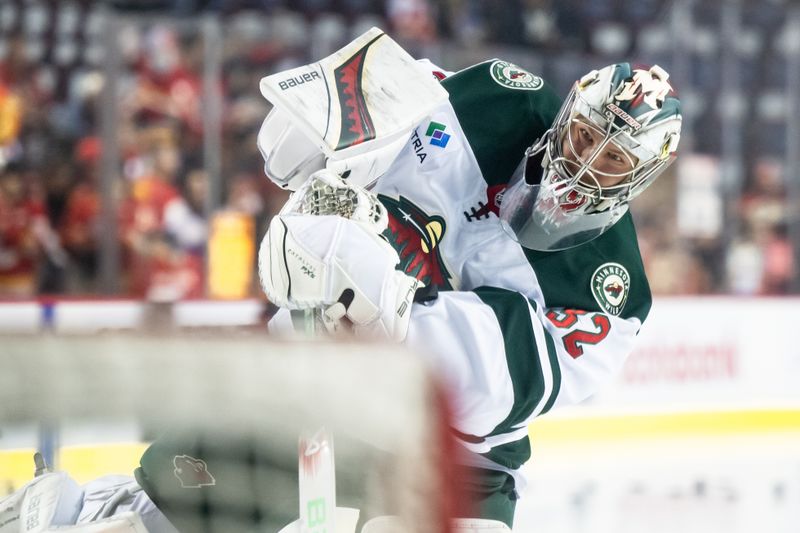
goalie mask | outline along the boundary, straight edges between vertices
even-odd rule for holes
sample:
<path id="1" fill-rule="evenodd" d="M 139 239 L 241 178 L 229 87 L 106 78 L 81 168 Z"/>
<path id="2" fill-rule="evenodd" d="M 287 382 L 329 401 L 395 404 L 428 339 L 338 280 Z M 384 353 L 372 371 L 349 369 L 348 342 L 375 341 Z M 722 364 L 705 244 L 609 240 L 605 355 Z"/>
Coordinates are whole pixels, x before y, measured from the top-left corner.
<path id="1" fill-rule="evenodd" d="M 562 106 L 551 128 L 526 151 L 526 156 L 504 194 L 500 207 L 500 217 L 504 227 L 523 247 L 546 251 L 555 251 L 577 246 L 599 236 L 623 216 L 630 201 L 642 192 L 674 159 L 679 139 L 682 119 L 679 100 L 674 96 L 665 71 L 656 65 L 647 70 L 620 63 L 591 72 L 576 82 Z"/>

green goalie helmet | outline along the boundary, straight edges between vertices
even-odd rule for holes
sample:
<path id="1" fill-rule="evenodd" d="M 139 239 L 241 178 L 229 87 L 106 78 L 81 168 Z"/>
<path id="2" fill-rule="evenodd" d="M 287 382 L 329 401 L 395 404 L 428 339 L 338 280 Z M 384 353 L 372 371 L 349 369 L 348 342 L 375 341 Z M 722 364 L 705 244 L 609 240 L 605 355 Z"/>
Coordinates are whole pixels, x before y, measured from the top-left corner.
<path id="1" fill-rule="evenodd" d="M 680 104 L 668 82 L 669 75 L 661 67 L 633 68 L 627 63 L 619 63 L 588 73 L 575 83 L 550 129 L 528 149 L 525 160 L 504 194 L 501 206 L 501 217 L 507 230 L 525 247 L 541 250 L 558 250 L 572 247 L 597 237 L 617 221 L 628 210 L 628 203 L 654 181 L 675 158 L 682 121 Z M 541 160 L 541 170 L 530 162 Z"/>

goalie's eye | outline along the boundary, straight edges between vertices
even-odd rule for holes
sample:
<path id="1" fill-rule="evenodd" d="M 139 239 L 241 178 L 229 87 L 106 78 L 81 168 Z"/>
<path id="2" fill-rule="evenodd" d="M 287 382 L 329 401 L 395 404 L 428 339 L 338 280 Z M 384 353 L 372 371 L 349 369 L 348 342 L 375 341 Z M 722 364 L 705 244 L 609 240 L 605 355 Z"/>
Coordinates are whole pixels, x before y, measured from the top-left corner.
<path id="1" fill-rule="evenodd" d="M 590 145 L 594 142 L 594 138 L 590 131 L 585 127 L 580 127 L 579 132 L 580 140 L 586 144 Z"/>

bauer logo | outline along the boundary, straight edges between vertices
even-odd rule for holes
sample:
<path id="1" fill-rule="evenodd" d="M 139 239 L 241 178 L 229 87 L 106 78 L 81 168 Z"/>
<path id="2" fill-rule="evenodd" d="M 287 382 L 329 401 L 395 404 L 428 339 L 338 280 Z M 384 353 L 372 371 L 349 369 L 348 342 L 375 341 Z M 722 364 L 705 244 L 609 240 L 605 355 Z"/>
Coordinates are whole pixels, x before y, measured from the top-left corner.
<path id="1" fill-rule="evenodd" d="M 207 465 L 203 460 L 197 459 L 187 455 L 176 455 L 173 460 L 174 469 L 173 473 L 180 482 L 182 488 L 200 488 L 204 486 L 214 486 L 217 482 L 208 470 Z"/>
<path id="2" fill-rule="evenodd" d="M 450 134 L 445 133 L 446 125 L 431 121 L 429 124 L 425 134 L 429 139 L 429 144 L 442 148 L 446 147 L 451 137 Z"/>
<path id="3" fill-rule="evenodd" d="M 493 80 L 499 84 L 508 88 L 523 90 L 539 90 L 544 84 L 543 79 L 513 64 L 505 61 L 495 60 L 490 67 L 490 73 Z"/>
<path id="4" fill-rule="evenodd" d="M 591 279 L 591 290 L 594 297 L 601 308 L 608 313 L 614 315 L 620 314 L 626 302 L 630 286 L 630 278 L 626 269 L 621 265 L 617 263 L 605 263 L 598 268 L 594 273 Z"/>
<path id="5" fill-rule="evenodd" d="M 315 71 L 310 71 L 312 72 L 301 73 L 295 76 L 283 80 L 278 83 L 280 89 L 285 90 L 290 89 L 314 80 L 321 80 L 321 77 L 319 73 Z"/>

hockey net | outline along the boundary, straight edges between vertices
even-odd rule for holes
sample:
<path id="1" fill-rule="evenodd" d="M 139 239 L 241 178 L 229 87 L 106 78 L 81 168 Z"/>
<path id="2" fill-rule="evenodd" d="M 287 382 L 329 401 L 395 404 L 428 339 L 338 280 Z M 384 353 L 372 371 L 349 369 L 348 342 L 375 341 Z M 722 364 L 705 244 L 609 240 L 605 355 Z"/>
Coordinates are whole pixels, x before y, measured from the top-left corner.
<path id="1" fill-rule="evenodd" d="M 178 428 L 201 439 L 205 450 L 215 450 L 213 474 L 226 490 L 216 490 L 216 501 L 203 500 L 198 507 L 184 506 L 187 521 L 206 531 L 277 531 L 299 517 L 298 440 L 328 435 L 335 441 L 335 478 L 336 506 L 360 509 L 359 529 L 374 516 L 397 515 L 405 531 L 447 531 L 448 508 L 454 497 L 447 485 L 447 422 L 441 393 L 419 359 L 397 347 L 319 342 L 281 344 L 261 334 L 222 335 L 207 331 L 202 333 L 155 335 L 111 333 L 91 336 L 6 336 L 2 338 L 0 385 L 0 428 L 7 433 L 33 424 L 64 429 L 77 421 L 101 439 L 108 424 L 129 423 L 140 430 L 140 441 L 145 446 Z M 16 487 L 7 486 L 0 496 Z"/>

